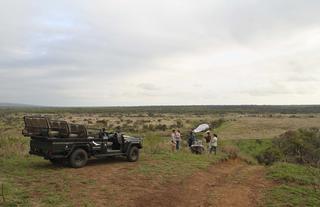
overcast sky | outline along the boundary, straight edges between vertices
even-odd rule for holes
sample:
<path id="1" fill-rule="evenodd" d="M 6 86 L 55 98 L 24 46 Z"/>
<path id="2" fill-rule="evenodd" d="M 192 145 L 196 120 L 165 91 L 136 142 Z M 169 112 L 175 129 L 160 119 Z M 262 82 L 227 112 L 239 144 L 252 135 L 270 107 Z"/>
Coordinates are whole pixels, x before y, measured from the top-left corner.
<path id="1" fill-rule="evenodd" d="M 99 106 L 122 105 L 239 104 L 320 104 L 320 0 L 315 0 L 177 0 L 163 0 L 159 1 L 145 0 L 93 0 L 89 1 L 75 0 L 64 1 L 40 0 L 1 0 L 0 5 L 0 102 L 10 102 L 59 106 Z"/>

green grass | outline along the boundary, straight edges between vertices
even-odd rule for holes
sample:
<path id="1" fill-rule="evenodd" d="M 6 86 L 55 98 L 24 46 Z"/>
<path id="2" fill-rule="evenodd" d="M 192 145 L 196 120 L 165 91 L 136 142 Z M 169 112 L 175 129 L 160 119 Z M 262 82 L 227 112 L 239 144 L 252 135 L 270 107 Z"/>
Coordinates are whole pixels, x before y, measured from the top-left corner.
<path id="1" fill-rule="evenodd" d="M 0 183 L 4 184 L 4 192 L 6 200 L 6 203 L 0 203 L 2 206 L 32 206 L 35 204 L 43 206 L 65 206 L 68 202 L 67 193 L 69 190 L 69 179 L 75 179 L 63 173 L 63 170 L 55 168 L 46 161 L 40 158 L 26 155 L 27 156 L 13 156 L 9 158 L 0 158 L 0 179 Z M 39 183 L 40 179 L 43 183 Z"/>
<path id="2" fill-rule="evenodd" d="M 249 164 L 258 164 L 257 157 L 260 154 L 266 149 L 271 146 L 273 140 L 269 139 L 243 139 L 239 140 L 224 140 L 220 141 L 220 148 L 222 148 L 225 146 L 233 146 L 239 149 L 238 158 L 239 158 Z"/>
<path id="3" fill-rule="evenodd" d="M 301 185 L 320 185 L 320 169 L 315 168 L 306 166 L 296 165 L 298 164 L 282 163 L 276 163 L 268 169 L 267 177 L 276 181 L 283 183 L 293 183 Z"/>
<path id="4" fill-rule="evenodd" d="M 142 135 L 145 137 L 144 141 L 144 145 L 140 162 L 141 164 L 131 173 L 140 173 L 146 176 L 159 176 L 165 181 L 169 179 L 173 176 L 178 176 L 182 178 L 189 175 L 198 170 L 207 168 L 211 164 L 216 163 L 222 160 L 227 159 L 227 154 L 220 152 L 216 155 L 210 154 L 196 155 L 191 153 L 185 141 L 182 144 L 182 150 L 174 152 L 171 151 L 170 138 L 162 136 L 161 134 L 149 133 Z"/>
<path id="5" fill-rule="evenodd" d="M 267 193 L 266 198 L 267 196 L 266 205 L 266 206 L 273 207 L 290 207 L 303 206 L 316 207 L 320 206 L 320 193 L 319 191 L 315 191 L 311 188 L 306 187 L 302 186 L 288 185 L 281 185 L 275 187 Z"/>
<path id="6" fill-rule="evenodd" d="M 174 153 L 167 152 L 165 153 L 149 155 L 145 154 L 142 156 L 148 156 L 141 160 L 142 164 L 137 167 L 137 168 L 133 170 L 136 173 L 142 173 L 143 175 L 152 177 L 157 175 L 161 175 L 162 179 L 166 180 L 173 176 L 185 177 L 189 175 L 198 170 L 205 169 L 210 165 L 221 161 L 222 160 L 227 159 L 227 155 L 220 152 L 216 155 L 207 155 L 209 154 L 202 155 L 198 155 L 192 154 L 187 151 L 182 150 Z"/>
<path id="7" fill-rule="evenodd" d="M 267 178 L 274 180 L 278 184 L 271 189 L 267 191 L 266 196 L 266 202 L 267 206 L 320 206 L 320 169 L 300 165 L 296 164 L 282 163 L 277 163 L 272 166 L 268 168 Z"/>
<path id="8" fill-rule="evenodd" d="M 251 156 L 255 158 L 257 156 L 266 149 L 271 146 L 272 142 L 272 139 L 244 139 L 240 140 L 227 140 L 223 143 L 226 144 L 230 144 L 238 147 L 241 152 Z"/>

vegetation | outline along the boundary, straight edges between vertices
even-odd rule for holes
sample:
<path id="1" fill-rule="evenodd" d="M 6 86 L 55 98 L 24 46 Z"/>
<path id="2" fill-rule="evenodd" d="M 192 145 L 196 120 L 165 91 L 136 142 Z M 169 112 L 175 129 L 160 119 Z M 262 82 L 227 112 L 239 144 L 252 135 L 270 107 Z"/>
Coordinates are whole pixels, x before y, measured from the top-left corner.
<path id="1" fill-rule="evenodd" d="M 171 113 L 174 114 L 183 114 L 187 113 L 203 115 L 206 114 L 223 114 L 227 113 L 248 114 L 270 114 L 274 113 L 287 114 L 309 114 L 320 113 L 320 105 L 198 105 L 196 106 L 146 106 L 124 107 L 0 107 L 0 109 L 3 113 L 12 112 L 23 112 L 27 111 L 31 113 L 117 113 L 122 114 L 143 113 L 147 113 L 151 118 L 155 114 Z"/>
<path id="2" fill-rule="evenodd" d="M 297 164 L 283 163 L 277 163 L 272 166 L 268 168 L 267 177 L 275 181 L 280 184 L 275 186 L 267 192 L 267 198 L 266 202 L 267 206 L 320 206 L 320 169 L 301 165 Z"/>
<path id="3" fill-rule="evenodd" d="M 258 157 L 260 162 L 267 163 L 265 164 L 270 164 L 276 161 L 285 161 L 295 163 L 304 164 L 308 164 L 312 165 L 316 167 L 320 167 L 320 133 L 319 129 L 315 128 L 311 128 L 309 129 L 300 129 L 296 131 L 289 131 L 281 135 L 276 139 L 273 140 L 273 144 L 263 153 Z"/>
<path id="4" fill-rule="evenodd" d="M 21 135 L 23 124 L 22 116 L 28 114 L 45 114 L 55 119 L 65 119 L 77 123 L 83 123 L 92 128 L 104 128 L 111 130 L 118 128 L 133 135 L 138 135 L 144 137 L 144 146 L 141 156 L 141 160 L 133 166 L 125 165 L 119 161 L 106 160 L 110 172 L 126 178 L 129 176 L 142 177 L 148 182 L 166 183 L 175 180 L 180 180 L 195 172 L 206 168 L 210 165 L 231 158 L 239 158 L 250 164 L 257 164 L 257 160 L 262 163 L 271 165 L 267 168 L 267 177 L 274 181 L 274 185 L 266 193 L 266 205 L 271 206 L 319 206 L 319 180 L 320 174 L 319 170 L 320 148 L 320 141 L 319 130 L 311 127 L 320 127 L 319 114 L 311 113 L 320 110 L 320 106 L 170 106 L 162 107 L 123 107 L 79 108 L 0 108 L 0 184 L 4 185 L 5 206 L 78 206 L 73 200 L 79 200 L 83 205 L 90 206 L 94 198 L 89 198 L 90 190 L 96 183 L 102 184 L 100 190 L 107 195 L 113 195 L 116 190 L 119 194 L 127 185 L 122 183 L 122 187 L 109 189 L 117 184 L 103 183 L 98 178 L 105 175 L 100 170 L 99 162 L 94 163 L 90 166 L 99 170 L 90 172 L 89 176 L 84 172 L 75 172 L 71 169 L 53 166 L 47 161 L 37 157 L 28 155 L 29 139 Z M 190 154 L 186 142 L 189 130 L 202 123 L 208 123 L 219 136 L 219 151 L 217 156 Z M 182 132 L 182 150 L 177 153 L 172 153 L 170 143 L 170 131 L 178 127 Z M 83 186 L 76 195 L 72 186 Z M 202 139 L 202 134 L 197 134 L 198 139 Z M 298 130 L 299 126 L 308 128 Z M 98 174 L 92 178 L 88 179 L 93 174 Z M 69 197 L 77 197 L 70 201 Z M 86 177 L 86 183 L 82 180 Z M 0 205 L 4 205 L 0 199 Z"/>

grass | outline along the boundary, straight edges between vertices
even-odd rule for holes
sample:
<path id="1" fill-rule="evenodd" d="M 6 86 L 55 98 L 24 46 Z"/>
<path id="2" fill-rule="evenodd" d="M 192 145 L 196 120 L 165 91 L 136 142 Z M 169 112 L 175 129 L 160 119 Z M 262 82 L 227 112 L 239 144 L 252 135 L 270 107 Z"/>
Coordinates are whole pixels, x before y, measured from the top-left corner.
<path id="1" fill-rule="evenodd" d="M 320 169 L 300 165 L 296 164 L 282 163 L 277 163 L 272 166 L 268 168 L 267 177 L 268 178 L 273 180 L 280 184 L 275 186 L 271 189 L 267 191 L 266 196 L 267 200 L 266 201 L 267 206 L 320 206 Z"/>
<path id="2" fill-rule="evenodd" d="M 69 198 L 72 186 L 85 186 L 89 188 L 98 184 L 94 177 L 90 178 L 70 172 L 68 168 L 64 168 L 52 166 L 51 163 L 39 157 L 28 155 L 29 139 L 19 135 L 15 136 L 9 136 L 5 135 L 0 141 L 1 145 L 0 152 L 4 155 L 0 157 L 0 184 L 4 183 L 6 203 L 0 203 L 3 206 L 73 206 L 72 199 Z M 156 177 L 160 183 L 170 181 L 173 177 L 181 179 L 200 169 L 204 169 L 211 164 L 227 158 L 224 153 L 220 153 L 216 156 L 212 155 L 195 155 L 190 153 L 186 146 L 179 152 L 172 153 L 170 147 L 168 138 L 160 134 L 154 133 L 141 134 L 145 137 L 143 152 L 142 150 L 141 158 L 136 167 L 132 168 L 127 172 L 122 172 L 126 175 L 133 176 L 140 175 L 152 178 Z M 87 191 L 84 191 L 80 199 L 85 206 L 93 206 Z"/>
<path id="3" fill-rule="evenodd" d="M 221 145 L 222 149 L 225 146 L 233 146 L 239 149 L 238 157 L 244 161 L 249 164 L 258 164 L 256 157 L 262 152 L 266 149 L 271 146 L 273 140 L 269 139 L 242 139 L 240 140 L 222 140 Z"/>
<path id="4" fill-rule="evenodd" d="M 160 176 L 163 181 L 167 181 L 173 176 L 177 176 L 181 178 L 185 177 L 189 175 L 198 170 L 205 169 L 211 164 L 227 159 L 227 155 L 221 151 L 216 155 L 208 155 L 210 154 L 198 155 L 192 154 L 187 146 L 186 140 L 182 142 L 182 149 L 176 152 L 171 152 L 170 139 L 160 134 L 152 133 L 147 133 L 143 135 L 144 137 L 144 146 L 141 158 L 140 164 L 137 168 L 133 170 L 133 173 L 144 174 L 142 175 L 152 177 L 156 176 Z"/>
<path id="5" fill-rule="evenodd" d="M 0 196 L 0 206 L 75 206 L 70 197 L 73 186 L 84 186 L 77 198 L 81 200 L 83 206 L 94 206 L 94 200 L 90 200 L 89 189 L 100 184 L 94 175 L 89 178 L 71 171 L 67 168 L 53 167 L 49 162 L 38 157 L 28 155 L 29 139 L 21 136 L 22 122 L 22 113 L 15 113 L 4 112 L 0 118 L 0 184 L 4 184 L 6 203 L 2 203 Z M 169 181 L 182 179 L 196 171 L 205 169 L 210 165 L 226 159 L 228 155 L 219 151 L 217 155 L 195 155 L 190 153 L 184 141 L 182 150 L 172 153 L 170 143 L 170 129 L 166 131 L 151 131 L 137 134 L 145 138 L 140 161 L 133 167 L 126 171 L 118 171 L 125 176 L 141 176 L 164 183 Z M 318 126 L 320 117 L 310 118 L 306 117 L 300 118 L 289 118 L 284 115 L 277 117 L 265 117 L 229 115 L 225 115 L 225 119 L 230 120 L 214 131 L 219 134 L 219 148 L 228 145 L 236 146 L 240 150 L 239 157 L 249 163 L 257 164 L 254 158 L 271 145 L 271 139 L 243 139 L 246 138 L 260 138 L 267 137 L 298 126 Z M 278 163 L 268 169 L 268 178 L 273 180 L 279 184 L 268 191 L 266 195 L 268 206 L 319 206 L 319 170 L 312 168 L 307 168 L 302 166 L 283 163 Z M 178 113 L 180 114 L 155 114 L 151 117 L 141 117 L 141 119 L 151 120 L 153 124 L 158 123 L 158 119 L 169 126 L 178 119 L 182 120 L 184 126 L 181 131 L 187 132 L 192 126 L 202 122 L 207 122 L 221 118 L 216 114 L 209 114 L 203 115 Z M 100 115 L 89 113 L 61 113 L 57 114 L 62 117 L 68 117 L 72 116 L 74 120 L 79 121 Z M 112 195 L 115 189 L 109 190 L 116 185 L 108 183 L 96 188 Z M 114 115 L 106 114 L 105 119 L 109 120 L 110 117 L 116 120 Z M 128 113 L 125 119 L 131 119 Z M 231 140 L 235 138 L 240 140 Z"/>
<path id="6" fill-rule="evenodd" d="M 301 206 L 316 207 L 320 206 L 320 193 L 311 189 L 307 187 L 302 186 L 286 185 L 281 185 L 276 187 L 275 187 L 267 193 L 267 197 L 266 206 L 275 207 L 275 206 L 280 207 L 292 207 Z"/>
<path id="7" fill-rule="evenodd" d="M 320 185 L 320 169 L 307 166 L 303 166 L 295 164 L 285 163 L 276 163 L 268 169 L 268 172 L 267 177 L 276 181 L 283 183 L 293 183 L 301 185 Z"/>
<path id="8" fill-rule="evenodd" d="M 210 165 L 221 161 L 227 159 L 227 155 L 221 152 L 216 155 L 196 155 L 186 151 L 181 151 L 173 153 L 168 152 L 159 154 L 147 155 L 149 157 L 145 160 L 142 160 L 144 163 L 134 170 L 135 173 L 140 173 L 146 176 L 152 177 L 160 175 L 162 179 L 166 180 L 170 180 L 170 177 L 175 176 L 182 178 L 187 176 L 198 170 L 205 169 Z M 156 162 L 149 162 L 147 161 L 152 160 Z"/>
<path id="9" fill-rule="evenodd" d="M 40 158 L 26 155 L 27 156 L 13 156 L 9 158 L 0 158 L 0 164 L 2 167 L 0 170 L 0 182 L 4 184 L 5 190 L 4 194 L 7 202 L 3 206 L 34 206 L 35 204 L 45 206 L 63 206 L 68 203 L 67 193 L 69 190 L 69 180 L 74 179 L 70 175 L 64 174 L 63 170 L 54 168 L 46 161 Z"/>

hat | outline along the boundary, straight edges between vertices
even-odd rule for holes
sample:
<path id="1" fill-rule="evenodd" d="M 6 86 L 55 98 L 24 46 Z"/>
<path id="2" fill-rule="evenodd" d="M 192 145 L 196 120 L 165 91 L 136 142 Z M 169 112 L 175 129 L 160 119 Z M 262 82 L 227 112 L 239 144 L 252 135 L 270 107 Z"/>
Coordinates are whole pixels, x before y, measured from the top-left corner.
<path id="1" fill-rule="evenodd" d="M 206 133 L 210 133 L 210 130 L 209 130 L 207 131 L 206 132 Z"/>

